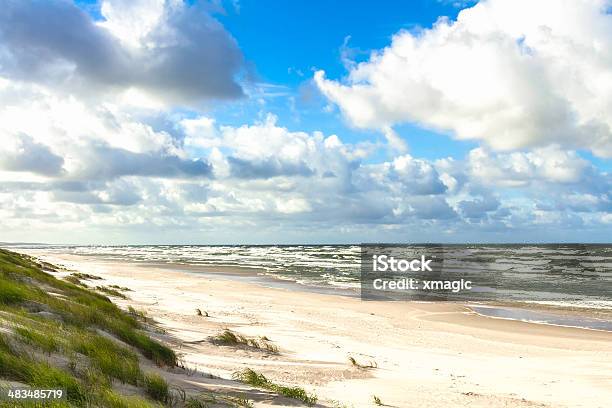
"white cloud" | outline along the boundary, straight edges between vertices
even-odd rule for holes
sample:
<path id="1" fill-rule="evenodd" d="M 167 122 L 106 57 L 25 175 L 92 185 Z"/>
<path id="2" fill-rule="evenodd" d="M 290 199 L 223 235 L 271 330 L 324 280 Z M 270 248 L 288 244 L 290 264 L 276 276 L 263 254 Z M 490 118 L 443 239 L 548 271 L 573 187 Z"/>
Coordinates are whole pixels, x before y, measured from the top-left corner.
<path id="1" fill-rule="evenodd" d="M 0 89 L 0 136 L 4 142 L 0 149 L 0 170 L 27 173 L 36 173 L 51 178 L 59 176 L 66 179 L 78 180 L 85 179 L 110 179 L 128 175 L 137 175 L 159 177 L 210 177 L 211 169 L 208 163 L 196 157 L 188 157 L 179 144 L 170 134 L 162 130 L 158 131 L 125 108 L 106 102 L 91 106 L 73 96 L 67 96 L 51 90 L 16 82 Z"/>
<path id="2" fill-rule="evenodd" d="M 446 190 L 446 186 L 442 181 L 439 174 L 433 165 L 426 160 L 413 158 L 411 155 L 406 154 L 396 157 L 391 161 L 376 165 L 368 165 L 359 171 L 368 180 L 363 182 L 364 185 L 376 185 L 378 189 L 386 190 L 387 189 L 395 190 L 397 194 L 406 194 L 406 196 L 417 195 L 434 195 L 443 194 Z"/>
<path id="3" fill-rule="evenodd" d="M 0 169 L 5 169 L 9 171 L 26 171 L 39 174 L 56 176 L 61 173 L 64 161 L 63 158 L 53 153 L 47 146 L 37 143 L 25 134 L 19 134 L 12 137 L 5 137 L 3 141 L 3 146 L 0 147 Z"/>
<path id="4" fill-rule="evenodd" d="M 4 3 L 0 13 L 0 76 L 23 82 L 41 84 L 96 100 L 96 97 L 117 94 L 125 101 L 150 107 L 177 104 L 193 106 L 211 98 L 236 98 L 244 95 L 236 77 L 243 68 L 243 57 L 235 41 L 219 22 L 209 15 L 201 2 L 191 5 L 180 0 L 102 0 L 101 6 L 102 21 L 95 21 L 71 2 L 56 0 L 43 2 L 10 0 Z"/>
<path id="5" fill-rule="evenodd" d="M 132 47 L 139 48 L 144 48 L 155 45 L 147 42 L 147 38 L 155 29 L 164 24 L 164 14 L 166 14 L 166 7 L 170 13 L 181 6 L 181 1 L 151 0 L 103 0 L 100 6 L 100 12 L 104 19 L 96 25 L 105 28 L 122 42 Z M 167 29 L 165 26 L 161 29 Z"/>
<path id="6" fill-rule="evenodd" d="M 529 152 L 517 152 L 505 154 L 493 154 L 482 148 L 471 150 L 468 156 L 468 171 L 471 176 L 486 184 L 509 186 L 525 186 L 533 182 L 573 184 L 583 182 L 596 171 L 589 162 L 578 156 L 576 152 L 563 150 L 556 146 L 535 149 Z"/>
<path id="7" fill-rule="evenodd" d="M 406 142 L 389 126 L 385 126 L 382 130 L 388 143 L 390 148 L 400 153 L 405 153 L 408 149 Z"/>
<path id="8" fill-rule="evenodd" d="M 305 212 L 311 211 L 311 207 L 309 203 L 306 199 L 302 198 L 284 200 L 286 199 L 280 199 L 276 201 L 276 206 L 279 212 L 286 214 L 300 213 Z"/>
<path id="9" fill-rule="evenodd" d="M 494 149 L 505 150 L 556 143 L 573 148 L 586 148 L 601 156 L 612 157 L 612 16 L 607 10 L 611 3 L 606 0 L 545 0 L 541 1 L 515 0 L 486 0 L 460 12 L 455 23 L 441 18 L 432 29 L 414 33 L 403 31 L 397 33 L 388 47 L 372 54 L 371 59 L 352 68 L 345 83 L 326 79 L 323 70 L 315 73 L 315 81 L 323 93 L 339 106 L 351 123 L 359 127 L 384 129 L 396 123 L 415 122 L 427 127 L 450 131 L 458 138 L 483 140 Z"/>
<path id="10" fill-rule="evenodd" d="M 181 122 L 188 136 L 186 142 L 226 149 L 227 154 L 222 154 L 219 149 L 215 151 L 215 162 L 221 170 L 227 169 L 228 173 L 219 172 L 218 175 L 231 175 L 238 178 L 257 179 L 283 176 L 320 177 L 345 181 L 350 171 L 351 164 L 364 157 L 364 152 L 359 146 L 345 145 L 337 135 L 326 136 L 319 132 L 308 133 L 304 132 L 294 132 L 277 125 L 277 116 L 268 114 L 263 122 L 236 127 L 228 126 L 220 126 L 214 130 L 207 118 L 198 118 Z"/>
<path id="11" fill-rule="evenodd" d="M 179 124 L 185 133 L 184 143 L 187 148 L 201 148 L 205 149 L 218 146 L 220 145 L 221 141 L 218 134 L 214 119 L 202 116 L 197 118 L 180 120 Z"/>

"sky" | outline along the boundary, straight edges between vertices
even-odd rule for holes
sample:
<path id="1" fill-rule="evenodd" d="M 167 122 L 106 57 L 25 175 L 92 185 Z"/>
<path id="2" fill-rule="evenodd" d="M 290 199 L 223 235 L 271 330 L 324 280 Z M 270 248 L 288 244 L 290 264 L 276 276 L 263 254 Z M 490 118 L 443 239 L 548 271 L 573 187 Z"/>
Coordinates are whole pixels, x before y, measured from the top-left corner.
<path id="1" fill-rule="evenodd" d="M 364 1 L 340 2 L 309 1 L 85 0 L 6 0 L 0 15 L 0 242 L 36 242 L 82 244 L 243 244 L 401 242 L 611 242 L 612 222 L 612 2 L 605 0 Z"/>

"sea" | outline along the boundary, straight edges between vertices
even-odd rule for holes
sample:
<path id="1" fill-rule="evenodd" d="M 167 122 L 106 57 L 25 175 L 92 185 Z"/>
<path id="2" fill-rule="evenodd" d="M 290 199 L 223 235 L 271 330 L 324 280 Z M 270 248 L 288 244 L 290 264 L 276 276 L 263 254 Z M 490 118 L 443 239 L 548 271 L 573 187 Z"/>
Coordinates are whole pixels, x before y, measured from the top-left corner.
<path id="1" fill-rule="evenodd" d="M 463 298 L 459 295 L 452 298 L 471 305 L 475 312 L 492 317 L 612 331 L 612 319 L 599 317 L 612 315 L 612 244 L 468 244 L 464 245 L 439 245 L 444 254 L 445 276 L 481 276 L 483 280 L 474 279 L 476 288 Z M 358 295 L 362 284 L 361 275 L 362 245 L 139 245 L 111 246 L 33 245 L 19 245 L 25 252 L 29 249 L 50 253 L 79 255 L 111 261 L 127 261 L 146 264 L 165 264 L 176 268 L 198 273 L 198 266 L 219 266 L 239 268 L 251 268 L 264 278 L 288 282 L 308 290 L 318 290 L 346 295 Z M 525 304 L 580 310 L 601 311 L 590 315 L 550 313 L 524 308 Z M 415 250 L 419 250 L 419 244 L 412 244 Z"/>

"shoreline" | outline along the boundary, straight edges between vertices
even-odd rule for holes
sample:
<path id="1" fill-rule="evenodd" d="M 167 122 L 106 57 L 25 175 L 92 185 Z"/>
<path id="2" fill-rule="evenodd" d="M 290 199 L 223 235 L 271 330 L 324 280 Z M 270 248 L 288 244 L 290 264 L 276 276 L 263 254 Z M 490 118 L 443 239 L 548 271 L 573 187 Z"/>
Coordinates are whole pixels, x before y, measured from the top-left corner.
<path id="1" fill-rule="evenodd" d="M 299 386 L 318 395 L 322 406 L 334 406 L 332 400 L 350 406 L 372 406 L 372 395 L 377 395 L 385 404 L 397 406 L 480 406 L 484 407 L 507 406 L 528 407 L 539 406 L 604 407 L 612 404 L 612 391 L 609 387 L 612 370 L 612 333 L 482 317 L 464 306 L 449 303 L 363 302 L 358 298 L 267 287 L 232 277 L 183 272 L 124 262 L 102 262 L 96 259 L 53 254 L 46 259 L 57 264 L 71 264 L 74 270 L 104 277 L 103 283 L 129 287 L 128 299 L 112 299 L 121 306 L 143 309 L 167 331 L 186 364 L 221 378 L 231 378 L 232 372 L 249 366 L 275 381 Z M 255 339 L 265 335 L 280 349 L 279 354 L 268 354 L 253 350 L 214 345 L 209 339 L 226 329 Z M 349 356 L 364 365 L 375 362 L 377 368 L 364 370 L 348 363 Z M 210 317 L 196 316 L 196 307 L 204 310 Z M 258 402 L 255 406 L 271 406 Z M 31 251 L 30 255 L 45 257 Z"/>
<path id="2" fill-rule="evenodd" d="M 541 302 L 517 301 L 508 300 L 504 301 L 484 301 L 450 300 L 443 303 L 457 304 L 468 308 L 477 314 L 486 318 L 525 322 L 525 323 L 608 332 L 612 332 L 612 310 L 605 308 L 595 308 L 587 306 L 566 305 Z M 144 268 L 164 269 L 170 272 L 178 272 L 189 273 L 206 277 L 251 283 L 268 288 L 286 289 L 306 293 L 312 293 L 360 298 L 358 290 L 340 286 L 326 286 L 302 283 L 294 279 L 280 277 L 266 272 L 261 267 L 249 266 L 183 263 L 179 262 L 140 261 L 117 259 L 101 256 L 74 254 L 63 254 L 72 258 L 92 259 L 104 263 L 121 262 Z M 23 253 L 35 254 L 39 253 L 46 257 L 53 257 L 57 253 L 46 253 L 44 249 L 26 249 Z M 411 300 L 407 302 L 428 303 L 439 303 L 434 301 Z M 567 324 L 568 320 L 574 324 Z"/>
<path id="3" fill-rule="evenodd" d="M 508 307 L 485 304 L 471 305 L 472 304 L 465 305 L 479 315 L 487 318 L 514 321 L 519 321 L 531 324 L 538 324 L 559 327 L 563 327 L 604 332 L 608 333 L 612 333 L 612 320 L 603 319 L 586 315 L 589 311 L 593 312 L 592 309 L 581 310 L 572 315 L 567 314 L 574 309 L 561 307 L 537 308 L 533 311 L 527 307 L 513 306 Z M 528 319 L 526 316 L 532 316 Z"/>

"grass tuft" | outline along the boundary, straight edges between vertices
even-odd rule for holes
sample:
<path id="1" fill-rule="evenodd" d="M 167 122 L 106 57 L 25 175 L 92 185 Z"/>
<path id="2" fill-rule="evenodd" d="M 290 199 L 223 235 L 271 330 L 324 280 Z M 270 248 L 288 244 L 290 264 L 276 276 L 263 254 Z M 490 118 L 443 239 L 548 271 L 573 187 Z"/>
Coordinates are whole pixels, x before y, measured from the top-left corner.
<path id="1" fill-rule="evenodd" d="M 287 387 L 272 382 L 262 374 L 257 372 L 247 367 L 246 369 L 239 371 L 233 373 L 232 378 L 255 387 L 266 389 L 287 397 L 299 400 L 310 406 L 316 404 L 317 399 L 316 395 L 307 393 L 303 388 L 297 387 Z"/>
<path id="2" fill-rule="evenodd" d="M 126 287 L 122 287 L 118 285 L 108 285 L 109 288 L 117 289 L 118 290 L 127 292 L 132 291 L 131 289 Z"/>
<path id="3" fill-rule="evenodd" d="M 248 399 L 244 397 L 238 396 L 228 396 L 224 398 L 223 399 L 223 400 L 238 407 L 249 408 L 253 408 L 254 406 L 253 402 L 252 402 Z"/>
<path id="4" fill-rule="evenodd" d="M 17 303 L 22 302 L 27 299 L 32 295 L 31 291 L 23 284 L 6 280 L 0 280 L 0 304 L 9 305 Z"/>
<path id="5" fill-rule="evenodd" d="M 250 338 L 234 332 L 226 328 L 222 333 L 212 338 L 213 343 L 231 346 L 243 346 L 266 351 L 273 353 L 278 353 L 278 347 L 272 343 L 267 337 L 263 336 L 258 339 L 254 338 Z"/>
<path id="6" fill-rule="evenodd" d="M 37 362 L 32 360 L 27 356 L 13 350 L 4 337 L 0 335 L 0 376 L 7 379 L 22 382 L 33 387 L 42 388 L 66 388 L 68 401 L 80 405 L 84 404 L 87 398 L 84 388 L 77 379 L 66 372 L 50 365 L 45 362 Z"/>
<path id="7" fill-rule="evenodd" d="M 149 320 L 146 311 L 140 310 L 138 310 L 131 306 L 128 306 L 128 313 L 135 318 L 139 320 L 144 322 L 148 322 Z"/>
<path id="8" fill-rule="evenodd" d="M 29 368 L 27 375 L 27 381 L 32 387 L 43 388 L 61 388 L 66 389 L 68 402 L 73 402 L 78 404 L 82 404 L 87 401 L 88 395 L 83 386 L 73 376 L 68 373 L 58 369 L 45 363 L 34 363 Z"/>
<path id="9" fill-rule="evenodd" d="M 176 365 L 177 361 L 177 357 L 174 351 L 152 339 L 143 333 L 137 331 L 128 325 L 124 323 L 116 321 L 109 322 L 108 329 L 120 339 L 128 344 L 133 346 L 140 350 L 144 356 L 154 361 L 157 365 L 164 366 L 168 366 L 172 367 Z"/>
<path id="10" fill-rule="evenodd" d="M 160 376 L 156 374 L 148 374 L 144 376 L 143 381 L 144 388 L 146 395 L 155 400 L 164 403 L 170 402 L 170 393 L 168 385 L 166 381 Z"/>
<path id="11" fill-rule="evenodd" d="M 115 408 L 151 408 L 152 406 L 149 402 L 141 398 L 134 396 L 130 396 L 128 397 L 120 395 L 115 392 L 111 390 L 106 390 L 96 399 L 98 400 L 96 406 Z"/>
<path id="12" fill-rule="evenodd" d="M 49 354 L 59 350 L 59 343 L 56 337 L 52 335 L 47 334 L 43 334 L 37 331 L 28 328 L 22 327 L 16 327 L 14 332 L 21 336 L 26 343 L 34 345 L 38 347 L 45 352 Z"/>
<path id="13" fill-rule="evenodd" d="M 87 285 L 83 283 L 80 279 L 74 276 L 70 275 L 65 277 L 64 276 L 64 280 L 68 282 L 72 283 L 79 286 L 86 287 L 87 287 Z"/>
<path id="14" fill-rule="evenodd" d="M 206 402 L 194 397 L 189 397 L 185 402 L 184 408 L 208 408 L 210 405 Z"/>
<path id="15" fill-rule="evenodd" d="M 85 273 L 72 273 L 69 275 L 78 279 L 85 280 L 103 280 L 103 278 L 98 276 Z"/>
<path id="16" fill-rule="evenodd" d="M 101 292 L 105 293 L 109 295 L 123 299 L 127 299 L 127 296 L 123 293 L 118 290 L 112 288 L 107 286 L 96 286 L 95 289 Z"/>
<path id="17" fill-rule="evenodd" d="M 348 359 L 352 366 L 362 369 L 371 369 L 376 368 L 378 367 L 376 362 L 375 361 L 371 361 L 367 364 L 362 364 L 357 361 L 354 357 L 350 356 L 349 355 Z"/>
<path id="18" fill-rule="evenodd" d="M 137 356 L 131 351 L 111 340 L 96 334 L 84 332 L 74 336 L 72 340 L 72 346 L 75 351 L 84 355 L 90 358 L 92 365 L 109 378 L 114 378 L 124 383 L 136 385 L 141 377 L 141 373 Z"/>

